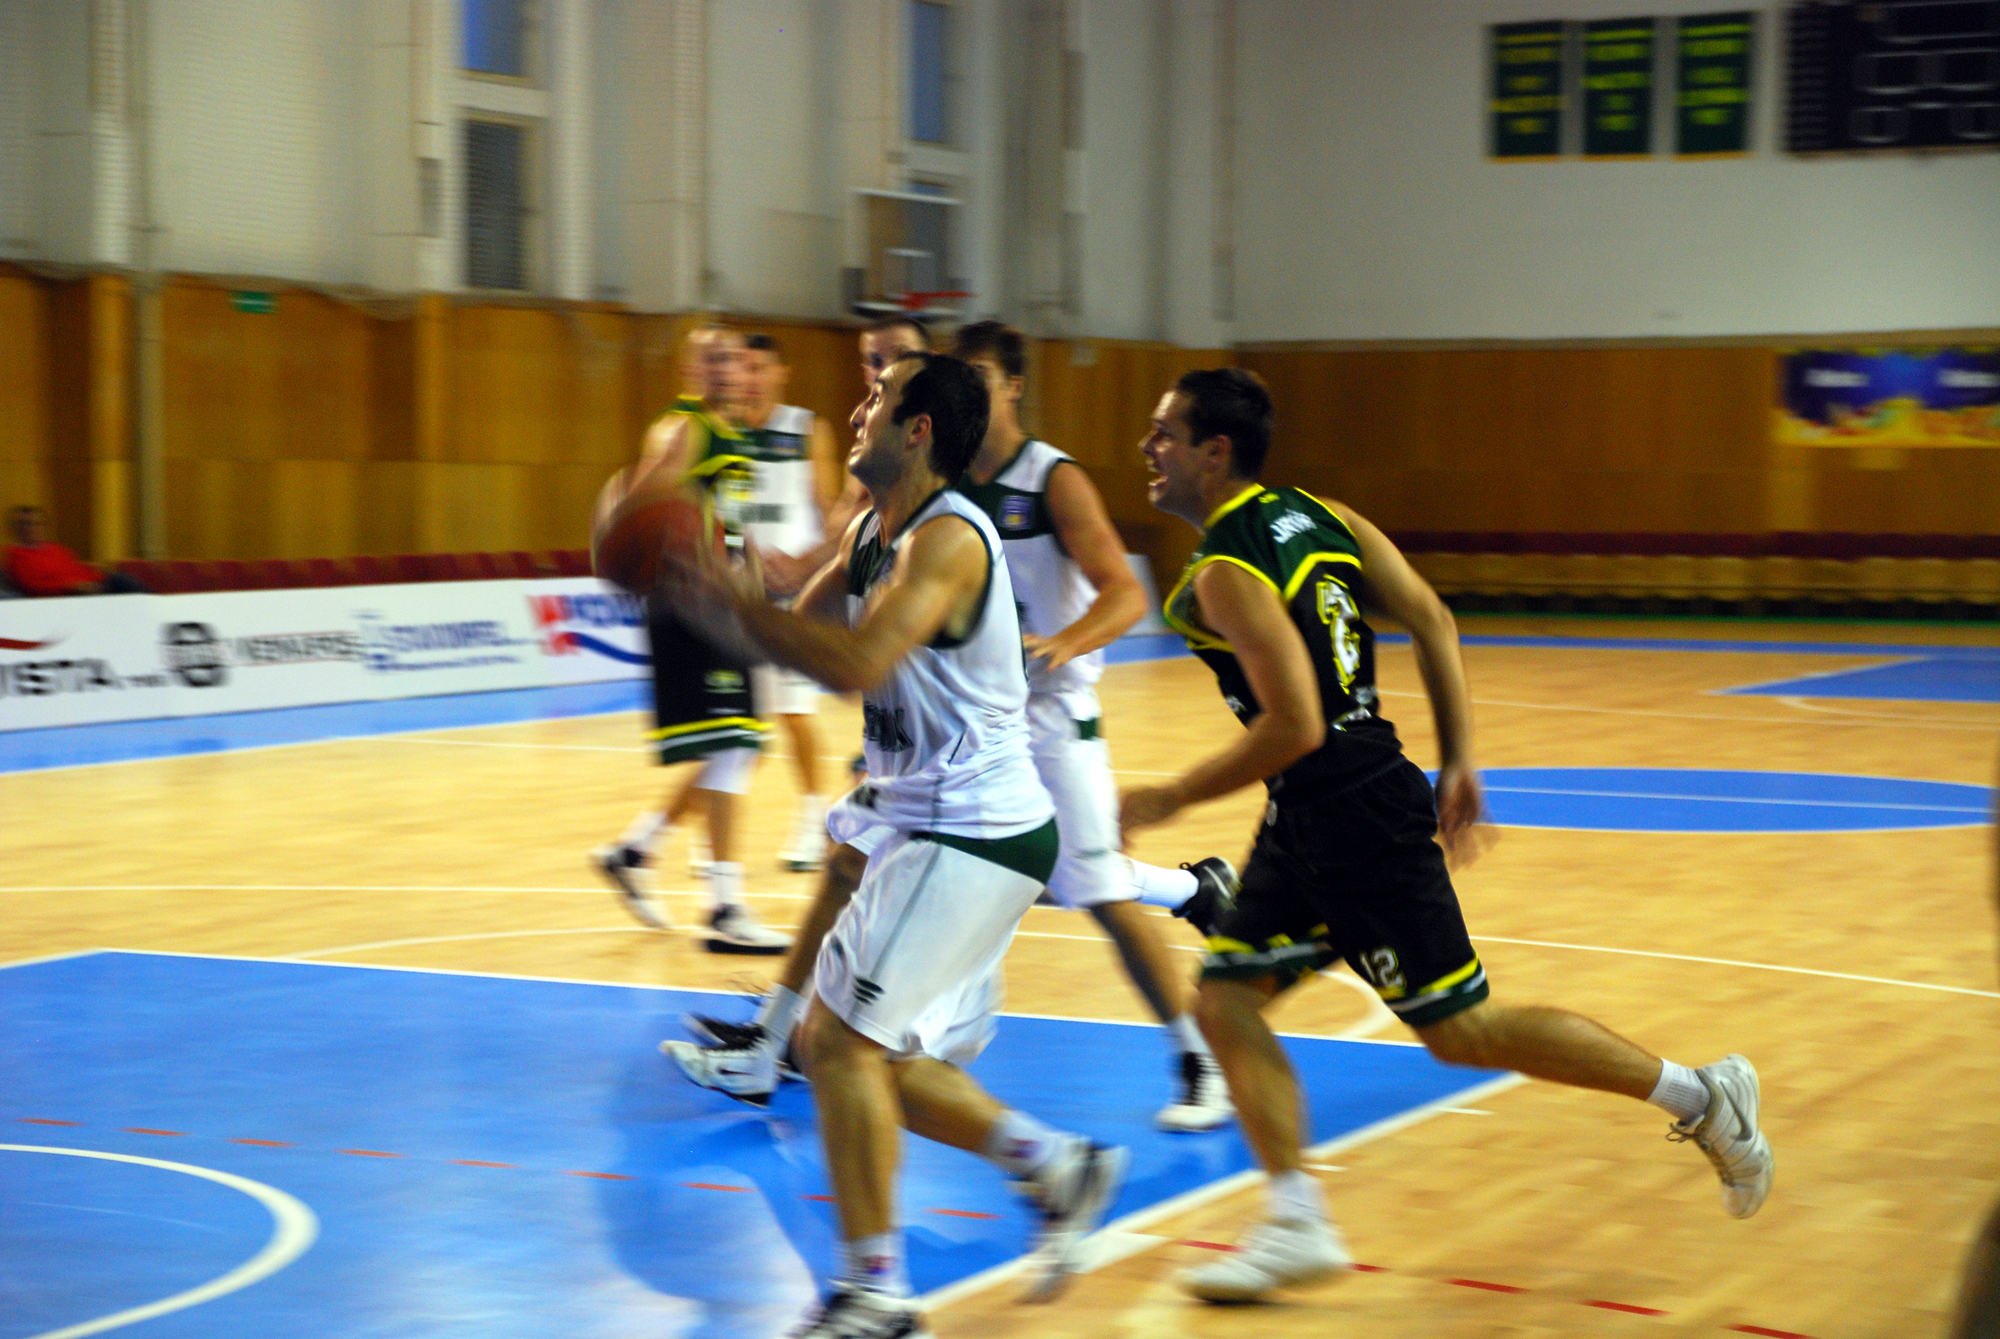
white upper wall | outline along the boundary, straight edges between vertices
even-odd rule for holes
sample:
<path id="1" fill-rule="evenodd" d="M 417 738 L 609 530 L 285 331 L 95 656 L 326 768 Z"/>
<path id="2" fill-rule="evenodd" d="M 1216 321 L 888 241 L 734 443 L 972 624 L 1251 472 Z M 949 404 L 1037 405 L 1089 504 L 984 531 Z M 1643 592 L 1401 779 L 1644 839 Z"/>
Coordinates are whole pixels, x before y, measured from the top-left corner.
<path id="1" fill-rule="evenodd" d="M 1485 158 L 1486 25 L 1502 22 L 1715 12 L 1716 0 L 1608 4 L 1581 0 L 1238 0 L 1238 337 L 1246 341 L 1421 338 L 1654 337 L 1990 326 L 2000 323 L 2000 154 L 1803 159 L 1779 152 L 1781 6 L 1763 6 L 1755 58 L 1759 77 L 1751 156 L 1721 161 L 1498 163 Z"/>
<path id="2" fill-rule="evenodd" d="M 147 75 L 151 83 L 154 216 L 160 228 L 153 263 L 165 270 L 261 275 L 336 283 L 362 281 L 370 193 L 363 169 L 359 131 L 366 122 L 365 40 L 368 27 L 366 0 L 259 0 L 254 5 L 203 0 L 153 0 L 147 7 Z"/>

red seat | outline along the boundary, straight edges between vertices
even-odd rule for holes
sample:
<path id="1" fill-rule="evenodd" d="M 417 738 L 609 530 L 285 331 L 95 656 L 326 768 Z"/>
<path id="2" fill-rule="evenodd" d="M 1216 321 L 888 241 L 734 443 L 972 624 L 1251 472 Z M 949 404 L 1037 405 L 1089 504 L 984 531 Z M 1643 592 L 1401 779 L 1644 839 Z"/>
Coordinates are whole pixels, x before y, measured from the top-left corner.
<path id="1" fill-rule="evenodd" d="M 584 549 L 566 549 L 553 551 L 550 556 L 557 574 L 564 577 L 576 577 L 593 575 L 589 551 Z"/>
<path id="2" fill-rule="evenodd" d="M 479 552 L 456 555 L 457 572 L 459 580 L 494 580 L 503 576 L 492 553 Z"/>
<path id="3" fill-rule="evenodd" d="M 384 560 L 385 573 L 391 583 L 404 584 L 421 583 L 433 580 L 431 563 L 428 555 L 406 555 L 393 556 Z"/>
<path id="4" fill-rule="evenodd" d="M 261 576 L 251 564 L 242 560 L 222 559 L 214 562 L 211 566 L 214 584 L 209 588 L 228 591 L 262 589 Z"/>
<path id="5" fill-rule="evenodd" d="M 296 588 L 309 584 L 299 563 L 287 559 L 262 559 L 252 565 L 257 575 L 262 589 L 279 589 Z"/>
<path id="6" fill-rule="evenodd" d="M 538 575 L 537 566 L 534 555 L 526 551 L 513 551 L 494 555 L 502 577 L 525 580 L 532 579 Z"/>
<path id="7" fill-rule="evenodd" d="M 384 570 L 380 559 L 372 555 L 358 555 L 348 560 L 352 583 L 360 585 L 385 584 L 389 579 Z"/>
<path id="8" fill-rule="evenodd" d="M 347 584 L 347 577 L 338 561 L 330 558 L 310 558 L 300 563 L 302 584 L 309 587 L 322 588 Z"/>

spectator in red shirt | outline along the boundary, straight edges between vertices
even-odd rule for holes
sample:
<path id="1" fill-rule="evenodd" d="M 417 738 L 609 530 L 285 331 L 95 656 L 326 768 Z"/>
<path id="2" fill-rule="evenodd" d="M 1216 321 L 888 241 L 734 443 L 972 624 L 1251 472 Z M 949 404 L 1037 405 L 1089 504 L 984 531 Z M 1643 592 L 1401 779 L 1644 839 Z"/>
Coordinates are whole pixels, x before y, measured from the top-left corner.
<path id="1" fill-rule="evenodd" d="M 144 592 L 144 586 L 129 574 L 118 572 L 109 574 L 76 558 L 71 550 L 48 539 L 48 520 L 46 512 L 36 505 L 15 506 L 9 520 L 15 543 L 4 551 L 7 581 L 24 596 L 50 596 Z"/>

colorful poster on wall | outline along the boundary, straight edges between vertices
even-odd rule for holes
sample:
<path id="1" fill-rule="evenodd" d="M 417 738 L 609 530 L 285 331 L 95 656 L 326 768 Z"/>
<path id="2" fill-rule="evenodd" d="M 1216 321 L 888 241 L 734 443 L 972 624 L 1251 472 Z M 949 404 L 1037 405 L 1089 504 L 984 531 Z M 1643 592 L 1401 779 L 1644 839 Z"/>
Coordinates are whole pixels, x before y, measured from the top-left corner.
<path id="1" fill-rule="evenodd" d="M 1561 21 L 1493 25 L 1491 33 L 1490 148 L 1492 157 L 1503 160 L 1548 159 L 1559 155 L 1563 98 L 1562 77 L 1567 25 Z"/>
<path id="2" fill-rule="evenodd" d="M 1583 26 L 1583 63 L 1582 92 L 1585 156 L 1591 158 L 1637 157 L 1651 155 L 1656 54 L 1656 24 L 1652 18 L 1594 21 Z"/>
<path id="3" fill-rule="evenodd" d="M 1751 92 L 1753 44 L 1756 14 L 1754 10 L 1681 17 L 1676 24 L 1677 77 L 1676 82 L 1677 128 L 1676 153 L 1681 156 L 1741 155 L 1747 151 Z"/>
<path id="4" fill-rule="evenodd" d="M 1913 349 L 1807 350 L 1785 353 L 1782 366 L 1782 403 L 1776 412 L 1775 439 L 1782 444 L 1844 446 L 2000 446 L 2000 347 Z"/>

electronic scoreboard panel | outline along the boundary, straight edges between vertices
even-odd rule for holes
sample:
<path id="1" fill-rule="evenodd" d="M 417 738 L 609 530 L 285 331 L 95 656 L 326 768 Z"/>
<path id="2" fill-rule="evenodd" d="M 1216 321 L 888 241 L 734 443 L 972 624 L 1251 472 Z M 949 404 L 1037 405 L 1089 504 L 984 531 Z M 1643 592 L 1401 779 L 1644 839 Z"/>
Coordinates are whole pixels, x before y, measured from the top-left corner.
<path id="1" fill-rule="evenodd" d="M 2000 147 L 2000 0 L 1804 0 L 1789 9 L 1787 149 L 1798 153 L 1952 147 Z"/>

